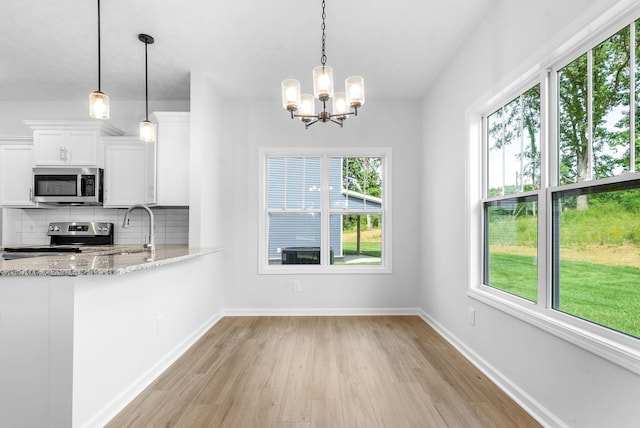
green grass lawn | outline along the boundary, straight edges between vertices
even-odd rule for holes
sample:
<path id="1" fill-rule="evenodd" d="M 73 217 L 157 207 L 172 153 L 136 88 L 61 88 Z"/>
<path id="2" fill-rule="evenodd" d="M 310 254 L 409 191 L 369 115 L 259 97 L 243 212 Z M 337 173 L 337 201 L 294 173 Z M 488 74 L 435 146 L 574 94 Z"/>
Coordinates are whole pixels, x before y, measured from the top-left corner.
<path id="1" fill-rule="evenodd" d="M 372 257 L 381 257 L 381 242 L 361 242 L 361 254 Z M 343 255 L 356 255 L 356 241 L 343 241 Z"/>
<path id="2" fill-rule="evenodd" d="M 636 337 L 640 337 L 640 269 L 632 267 L 621 267 L 573 261 L 560 261 L 560 310 L 564 312 L 611 328 Z M 537 265 L 534 257 L 499 253 L 492 253 L 489 260 L 490 268 L 490 285 L 494 287 L 533 301 L 537 300 Z"/>

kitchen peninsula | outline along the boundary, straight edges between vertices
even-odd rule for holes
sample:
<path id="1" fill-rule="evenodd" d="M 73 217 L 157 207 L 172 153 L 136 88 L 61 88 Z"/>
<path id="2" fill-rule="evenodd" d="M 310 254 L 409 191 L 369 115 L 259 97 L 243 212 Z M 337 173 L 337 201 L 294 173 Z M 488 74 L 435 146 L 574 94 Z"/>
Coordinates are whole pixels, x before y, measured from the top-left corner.
<path id="1" fill-rule="evenodd" d="M 1 261 L 0 268 L 0 402 L 4 402 L 2 420 L 9 426 L 102 426 L 178 357 L 219 319 L 219 285 L 212 280 L 220 248 L 198 249 L 182 245 L 160 245 L 153 251 L 137 246 L 106 246 L 103 251 L 84 254 L 57 255 Z"/>
<path id="2" fill-rule="evenodd" d="M 152 251 L 139 246 L 114 245 L 89 253 L 80 253 L 62 254 L 43 257 L 24 258 L 15 260 L 0 260 L 0 276 L 67 276 L 90 275 L 111 275 L 127 273 L 173 263 L 183 260 L 220 251 L 220 249 L 210 249 L 190 248 L 186 245 L 159 245 Z"/>

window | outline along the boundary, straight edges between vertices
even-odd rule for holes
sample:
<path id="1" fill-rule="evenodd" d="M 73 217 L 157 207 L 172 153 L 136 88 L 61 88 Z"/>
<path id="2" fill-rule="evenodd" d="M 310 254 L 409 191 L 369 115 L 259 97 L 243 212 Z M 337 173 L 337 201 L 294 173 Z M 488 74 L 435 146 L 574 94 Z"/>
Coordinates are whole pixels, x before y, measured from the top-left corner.
<path id="1" fill-rule="evenodd" d="M 479 233 L 472 235 L 472 281 L 469 295 L 513 314 L 639 373 L 640 366 L 640 20 L 612 26 L 612 31 L 573 53 L 565 47 L 566 56 L 555 59 L 552 66 L 520 80 L 529 82 L 486 108 L 477 121 L 483 151 L 470 152 L 480 166 L 477 177 L 483 178 L 477 191 L 471 188 L 472 206 L 479 203 L 481 221 L 469 225 Z M 474 141 L 472 124 L 470 142 Z"/>
<path id="2" fill-rule="evenodd" d="M 484 284 L 533 301 L 537 299 L 537 247 L 538 189 L 540 189 L 540 95 L 539 84 L 530 89 L 489 115 L 486 123 L 487 159 L 487 198 L 484 203 L 485 234 L 484 263 Z"/>
<path id="3" fill-rule="evenodd" d="M 640 338 L 640 246 L 640 240 L 636 236 L 640 223 L 637 219 L 640 211 L 640 181 L 636 175 L 638 162 L 635 156 L 639 142 L 630 129 L 637 129 L 636 116 L 630 107 L 638 102 L 637 90 L 631 91 L 633 79 L 637 81 L 637 58 L 632 62 L 638 47 L 636 23 L 626 26 L 562 68 L 557 72 L 558 92 L 558 163 L 557 186 L 551 187 L 552 231 L 551 239 L 552 265 L 551 308 L 629 335 Z"/>
<path id="4" fill-rule="evenodd" d="M 272 150 L 261 154 L 261 163 L 264 167 L 263 176 L 264 207 L 261 211 L 261 227 L 264 240 L 260 254 L 260 273 L 272 273 L 386 271 L 390 269 L 390 234 L 388 226 L 390 217 L 388 202 L 390 198 L 389 192 L 390 150 L 380 150 L 376 153 L 321 151 L 299 154 L 286 150 Z"/>
<path id="5" fill-rule="evenodd" d="M 553 191 L 553 250 L 552 308 L 565 313 L 640 339 L 640 240 L 640 230 L 637 225 L 640 212 L 640 179 Z"/>

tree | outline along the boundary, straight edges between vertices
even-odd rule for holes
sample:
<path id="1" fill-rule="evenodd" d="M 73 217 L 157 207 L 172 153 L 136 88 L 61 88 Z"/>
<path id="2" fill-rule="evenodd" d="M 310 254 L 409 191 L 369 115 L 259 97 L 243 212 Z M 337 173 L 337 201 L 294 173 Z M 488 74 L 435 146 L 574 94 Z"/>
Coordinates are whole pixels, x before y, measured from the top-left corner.
<path id="1" fill-rule="evenodd" d="M 368 196 L 381 197 L 382 193 L 381 186 L 382 182 L 380 174 L 381 174 L 382 159 L 377 157 L 367 157 L 363 158 L 343 158 L 343 187 L 348 190 L 352 190 Z M 356 215 L 351 218 L 347 218 L 343 225 L 343 229 L 352 227 L 355 221 L 356 233 L 356 253 L 361 255 L 361 215 Z M 371 228 L 370 216 L 367 216 L 367 229 Z"/>
<path id="2" fill-rule="evenodd" d="M 502 189 L 489 189 L 489 196 L 495 196 L 515 193 L 515 192 L 535 189 L 540 187 L 540 154 L 539 150 L 540 110 L 540 85 L 536 85 L 495 112 L 488 119 L 488 133 L 491 146 L 488 150 L 497 151 L 513 144 L 521 145 L 514 159 L 502 159 L 509 161 L 517 160 L 519 165 L 516 175 L 516 182 L 512 184 L 502 183 Z"/>
<path id="3" fill-rule="evenodd" d="M 559 183 L 577 182 L 589 179 L 610 176 L 616 167 L 629 167 L 628 149 L 625 155 L 620 156 L 618 148 L 628 144 L 629 114 L 629 78 L 630 42 L 628 26 L 593 49 L 590 55 L 586 53 L 566 66 L 558 72 L 558 84 L 559 106 L 558 112 L 559 174 Z M 584 209 L 588 207 L 586 195 L 580 195 L 577 201 L 577 209 Z M 615 108 L 621 111 L 622 118 L 612 125 L 610 120 L 615 120 L 611 115 Z M 589 60 L 593 61 L 591 79 L 589 79 Z M 593 131 L 588 127 L 590 117 Z"/>

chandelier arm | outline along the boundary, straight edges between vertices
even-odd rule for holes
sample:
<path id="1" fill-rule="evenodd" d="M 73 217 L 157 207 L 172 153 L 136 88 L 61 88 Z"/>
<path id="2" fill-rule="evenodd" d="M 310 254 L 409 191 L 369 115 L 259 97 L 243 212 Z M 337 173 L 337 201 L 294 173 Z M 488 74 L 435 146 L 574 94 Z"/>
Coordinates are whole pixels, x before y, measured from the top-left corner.
<path id="1" fill-rule="evenodd" d="M 316 119 L 316 120 L 308 122 L 305 123 L 305 129 L 307 129 L 312 125 L 318 122 L 318 119 Z"/>
<path id="2" fill-rule="evenodd" d="M 340 125 L 341 129 L 343 126 L 343 120 L 340 120 L 330 119 L 330 121 L 339 125 Z"/>
<path id="3" fill-rule="evenodd" d="M 329 116 L 330 118 L 346 116 L 353 115 L 355 115 L 355 112 L 344 112 L 346 113 L 342 113 L 330 114 Z"/>
<path id="4" fill-rule="evenodd" d="M 300 115 L 296 114 L 291 118 L 308 118 L 319 119 L 319 115 Z"/>

